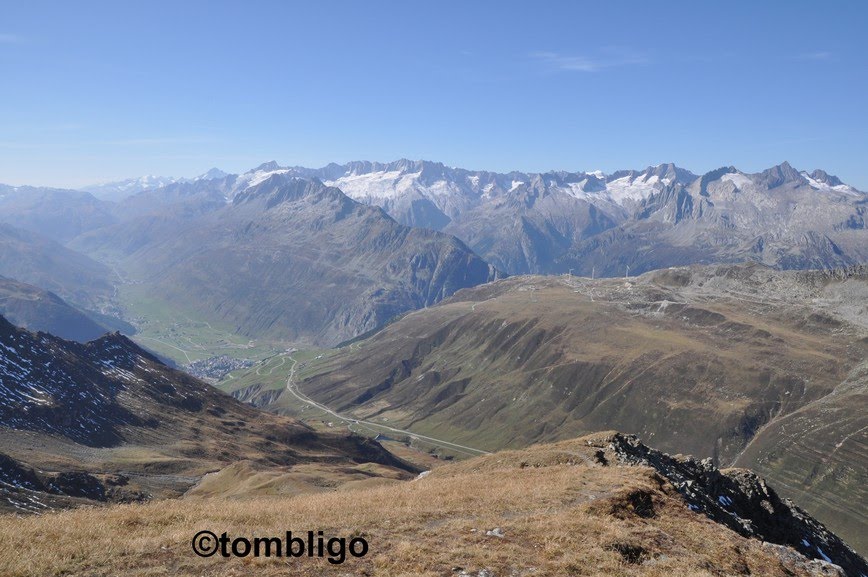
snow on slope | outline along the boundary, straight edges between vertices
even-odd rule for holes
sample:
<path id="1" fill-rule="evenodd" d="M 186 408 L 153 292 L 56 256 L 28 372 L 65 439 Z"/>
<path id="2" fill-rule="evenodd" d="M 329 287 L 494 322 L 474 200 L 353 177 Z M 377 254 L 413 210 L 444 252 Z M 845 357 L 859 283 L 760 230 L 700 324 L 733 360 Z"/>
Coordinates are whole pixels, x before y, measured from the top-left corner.
<path id="1" fill-rule="evenodd" d="M 609 197 L 614 203 L 622 206 L 628 201 L 639 201 L 645 199 L 664 186 L 671 184 L 671 180 L 664 178 L 662 179 L 655 175 L 648 176 L 643 174 L 637 177 L 626 176 L 607 182 L 606 188 Z"/>
<path id="2" fill-rule="evenodd" d="M 607 176 L 599 170 L 589 173 L 567 173 L 553 177 L 547 175 L 516 173 L 501 175 L 490 173 L 472 173 L 456 169 L 445 169 L 446 176 L 435 180 L 424 179 L 421 170 L 412 172 L 387 168 L 363 172 L 352 170 L 336 178 L 324 180 L 324 184 L 340 188 L 345 194 L 358 201 L 379 205 L 409 196 L 431 200 L 438 207 L 442 206 L 444 197 L 456 195 L 472 200 L 483 200 L 504 194 L 515 193 L 533 186 L 533 182 L 540 176 L 547 191 L 556 194 L 561 193 L 593 203 L 612 204 L 621 206 L 630 201 L 639 201 L 671 183 L 671 179 L 645 173 L 634 173 L 606 182 Z"/>
<path id="3" fill-rule="evenodd" d="M 856 196 L 857 196 L 861 193 L 849 185 L 843 183 L 834 185 L 830 185 L 829 183 L 816 180 L 809 174 L 804 171 L 800 173 L 808 182 L 811 187 L 821 191 L 833 191 Z"/>

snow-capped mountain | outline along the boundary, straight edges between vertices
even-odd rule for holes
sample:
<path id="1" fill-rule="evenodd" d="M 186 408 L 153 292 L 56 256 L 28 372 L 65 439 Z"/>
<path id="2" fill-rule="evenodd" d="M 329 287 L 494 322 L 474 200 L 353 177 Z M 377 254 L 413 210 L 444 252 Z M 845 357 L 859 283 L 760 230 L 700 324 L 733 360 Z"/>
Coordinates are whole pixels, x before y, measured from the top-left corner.
<path id="1" fill-rule="evenodd" d="M 80 189 L 89 192 L 98 198 L 115 202 L 119 201 L 143 191 L 157 189 L 182 180 L 177 178 L 148 175 L 145 176 L 127 179 L 119 181 L 96 184 L 84 187 Z"/>
<path id="2" fill-rule="evenodd" d="M 380 207 L 401 224 L 438 230 L 455 235 L 500 270 L 513 274 L 563 272 L 580 264 L 569 254 L 583 253 L 584 247 L 615 241 L 599 235 L 622 228 L 631 230 L 653 226 L 678 227 L 678 257 L 671 262 L 663 257 L 657 266 L 689 263 L 694 257 L 715 260 L 720 254 L 697 245 L 699 229 L 720 229 L 716 237 L 742 240 L 725 260 L 757 259 L 774 266 L 799 267 L 800 244 L 814 247 L 807 262 L 843 265 L 861 261 L 860 233 L 844 233 L 862 225 L 866 195 L 823 171 L 799 172 L 786 163 L 754 175 L 729 167 L 700 176 L 671 164 L 605 174 L 601 171 L 529 173 L 519 172 L 499 173 L 448 167 L 439 162 L 402 160 L 387 163 L 363 161 L 328 165 L 322 168 L 284 167 L 271 160 L 239 176 L 230 175 L 218 181 L 227 201 L 276 174 L 318 179 L 339 189 L 358 202 Z M 748 240 L 763 238 L 794 244 L 794 248 L 757 256 Z M 686 218 L 695 225 L 689 232 L 681 221 Z M 627 242 L 622 250 L 626 253 L 637 248 Z M 812 241 L 799 241 L 804 237 L 826 245 L 822 249 Z M 718 247 L 727 243 L 716 240 L 707 244 Z M 629 263 L 611 265 L 619 269 Z"/>
<path id="3" fill-rule="evenodd" d="M 206 181 L 225 178 L 229 174 L 215 167 L 213 167 L 204 173 L 192 179 L 194 181 Z"/>
<path id="4" fill-rule="evenodd" d="M 699 263 L 756 261 L 776 268 L 793 269 L 841 267 L 868 262 L 868 231 L 865 224 L 868 196 L 822 171 L 800 172 L 785 162 L 759 173 L 745 173 L 733 167 L 725 167 L 708 173 L 689 184 L 668 187 L 644 200 L 631 217 L 610 230 L 575 245 L 559 261 L 559 267 L 571 267 L 577 271 L 611 275 L 623 274 L 628 268 L 634 273 L 670 266 Z"/>
<path id="5" fill-rule="evenodd" d="M 336 188 L 324 186 L 320 180 L 298 178 L 277 167 L 266 167 L 218 181 L 179 184 L 138 196 L 172 195 L 178 202 L 78 238 L 75 247 L 92 254 L 112 252 L 131 276 L 147 282 L 153 294 L 164 295 L 167 302 L 186 301 L 187 310 L 198 310 L 210 318 L 216 315 L 235 326 L 239 334 L 271 335 L 292 342 L 310 342 L 331 345 L 376 328 L 401 313 L 435 304 L 459 290 L 496 279 L 499 273 L 458 239 L 441 232 L 403 226 L 379 209 L 353 201 Z M 218 194 L 235 192 L 231 204 Z"/>
<path id="6" fill-rule="evenodd" d="M 90 185 L 82 188 L 81 190 L 89 192 L 100 199 L 118 202 L 142 192 L 162 188 L 173 184 L 187 182 L 206 181 L 225 178 L 228 174 L 219 169 L 213 168 L 206 172 L 191 179 L 149 175 L 112 182 Z"/>
<path id="7" fill-rule="evenodd" d="M 353 200 L 382 207 L 403 224 L 437 228 L 436 223 L 426 222 L 426 212 L 419 201 L 442 213 L 439 219 L 448 222 L 459 217 L 463 211 L 488 202 L 495 202 L 528 190 L 538 194 L 560 194 L 610 207 L 623 207 L 648 196 L 673 182 L 688 183 L 697 178 L 692 173 L 669 164 L 650 167 L 644 171 L 620 171 L 610 175 L 597 171 L 590 172 L 500 173 L 452 168 L 436 162 L 401 159 L 390 163 L 359 161 L 343 165 L 331 164 L 319 169 L 299 167 L 282 167 L 273 160 L 237 177 L 235 189 L 239 191 L 259 183 L 273 174 L 288 174 L 305 178 L 319 178 L 325 185 L 338 187 Z"/>
<path id="8" fill-rule="evenodd" d="M 386 165 L 375 163 L 351 163 L 342 167 L 333 165 L 320 170 L 316 176 L 323 179 L 325 183 L 341 188 L 350 198 L 380 206 L 406 204 L 406 199 L 414 200 L 423 199 L 429 201 L 451 219 L 459 218 L 462 207 L 471 207 L 524 191 L 532 191 L 537 195 L 564 195 L 609 207 L 621 207 L 648 197 L 652 193 L 673 182 L 689 183 L 697 177 L 693 174 L 669 164 L 649 168 L 644 171 L 620 171 L 608 176 L 600 171 L 531 173 L 513 172 L 503 174 L 452 168 L 433 162 L 400 160 Z M 463 197 L 463 201 L 456 200 L 456 196 Z"/>
<path id="9" fill-rule="evenodd" d="M 275 175 L 314 179 L 336 188 L 360 203 L 379 207 L 401 224 L 440 231 L 456 236 L 496 268 L 510 274 L 567 272 L 573 270 L 603 274 L 622 274 L 628 265 L 634 270 L 699 262 L 756 260 L 775 267 L 840 266 L 859 263 L 868 258 L 864 226 L 867 195 L 822 170 L 800 171 L 785 163 L 759 173 L 746 173 L 730 166 L 700 176 L 669 163 L 638 170 L 625 170 L 607 174 L 600 171 L 553 171 L 542 173 L 473 171 L 428 161 L 404 159 L 388 163 L 360 161 L 317 168 L 285 167 L 272 160 L 240 175 L 211 171 L 199 179 L 178 182 L 139 193 L 120 203 L 114 213 L 121 220 L 160 213 L 183 214 L 190 218 L 216 210 Z"/>
<path id="10" fill-rule="evenodd" d="M 272 161 L 239 176 L 227 187 L 228 199 L 276 174 L 320 179 L 325 185 L 337 187 L 356 201 L 380 207 L 401 224 L 444 231 L 459 237 L 501 270 L 513 273 L 548 271 L 556 257 L 577 241 L 618 224 L 626 219 L 639 202 L 671 185 L 691 182 L 697 176 L 673 165 L 662 165 L 641 171 L 622 171 L 609 176 L 600 172 L 499 173 L 447 167 L 440 162 L 401 160 L 389 163 L 359 161 L 343 165 L 331 164 L 319 169 L 284 167 Z"/>

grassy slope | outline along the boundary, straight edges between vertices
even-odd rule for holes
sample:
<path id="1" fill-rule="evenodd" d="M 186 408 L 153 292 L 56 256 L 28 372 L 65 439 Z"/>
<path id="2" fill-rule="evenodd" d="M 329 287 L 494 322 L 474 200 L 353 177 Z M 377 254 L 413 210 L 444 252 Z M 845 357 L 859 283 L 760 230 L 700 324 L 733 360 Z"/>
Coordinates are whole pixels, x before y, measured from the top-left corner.
<path id="1" fill-rule="evenodd" d="M 713 575 L 807 576 L 805 570 L 775 556 L 757 540 L 746 539 L 690 510 L 680 496 L 649 469 L 641 467 L 603 467 L 590 465 L 592 449 L 582 440 L 485 457 L 439 468 L 423 479 L 386 487 L 362 487 L 315 495 L 237 499 L 197 498 L 97 509 L 82 509 L 26 518 L 0 517 L 0 563 L 7 577 L 76 575 L 103 576 L 120 574 L 134 576 L 171 574 L 180 576 L 257 574 L 266 577 L 290 574 L 302 576 L 335 575 L 430 576 L 490 570 L 496 575 L 533 575 L 537 577 L 569 575 L 624 575 L 709 577 Z M 371 552 L 363 559 L 332 567 L 323 559 L 246 559 L 200 558 L 191 553 L 190 540 L 201 529 L 248 537 L 322 530 L 328 535 L 365 536 Z M 654 514 L 641 513 L 632 505 L 637 495 L 649 495 Z M 496 526 L 506 535 L 501 538 L 484 534 Z"/>
<path id="2" fill-rule="evenodd" d="M 666 302 L 686 298 L 670 288 L 611 280 L 588 284 L 578 280 L 578 293 L 566 288 L 561 280 L 536 278 L 515 278 L 462 293 L 447 304 L 411 314 L 366 341 L 312 365 L 300 388 L 320 402 L 369 420 L 386 420 L 413 431 L 488 449 L 524 445 L 539 440 L 564 438 L 610 426 L 636 433 L 665 450 L 681 451 L 757 468 L 781 485 L 781 489 L 865 551 L 864 526 L 865 450 L 864 391 L 846 401 L 832 394 L 868 352 L 864 331 L 812 306 L 812 296 L 789 299 L 786 282 L 769 290 L 777 296 L 692 294 L 689 308 Z M 834 398 L 835 412 L 817 410 Z M 741 457 L 741 452 L 757 432 L 760 436 Z M 285 394 L 275 404 L 292 402 Z M 771 436 L 782 427 L 788 434 Z"/>
<path id="3" fill-rule="evenodd" d="M 455 302 L 409 315 L 401 323 L 391 326 L 357 348 L 347 348 L 312 367 L 302 389 L 335 408 L 353 408 L 359 416 L 391 419 L 419 430 L 451 435 L 453 439 L 477 442 L 490 449 L 523 445 L 541 439 L 562 438 L 608 425 L 621 426 L 670 449 L 719 456 L 724 463 L 735 457 L 745 441 L 738 431 L 709 439 L 709 427 L 721 432 L 749 425 L 746 411 L 786 410 L 830 392 L 846 375 L 840 364 L 858 352 L 770 319 L 754 319 L 737 305 L 709 304 L 681 313 L 655 315 L 626 312 L 617 303 L 592 301 L 589 296 L 552 285 L 530 294 L 516 281 L 494 300 Z M 358 403 L 365 393 L 389 380 L 393 381 L 386 391 Z M 810 375 L 810 387 L 797 374 Z M 725 321 L 716 321 L 714 315 L 725 315 Z"/>

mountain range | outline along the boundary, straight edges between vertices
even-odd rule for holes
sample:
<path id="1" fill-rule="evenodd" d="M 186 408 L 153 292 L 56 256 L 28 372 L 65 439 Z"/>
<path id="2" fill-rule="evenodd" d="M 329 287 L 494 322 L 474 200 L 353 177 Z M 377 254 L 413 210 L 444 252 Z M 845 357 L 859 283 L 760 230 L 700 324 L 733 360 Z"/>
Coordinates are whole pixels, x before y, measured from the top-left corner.
<path id="1" fill-rule="evenodd" d="M 498 272 L 453 237 L 432 230 L 402 226 L 379 209 L 354 202 L 337 189 L 315 181 L 273 173 L 266 178 L 252 182 L 229 203 L 222 202 L 212 210 L 190 214 L 175 210 L 147 215 L 82 235 L 70 245 L 90 254 L 109 254 L 133 277 L 149 286 L 151 295 L 234 328 L 238 334 L 320 344 L 333 344 L 373 329 L 404 312 L 435 304 L 459 289 L 494 280 Z M 197 183 L 190 183 L 187 190 L 196 190 Z"/>
<path id="2" fill-rule="evenodd" d="M 321 169 L 284 168 L 268 162 L 245 177 L 255 179 L 273 171 L 317 179 L 338 188 L 358 202 L 379 206 L 401 223 L 453 233 L 494 266 L 509 274 L 578 272 L 608 276 L 624 274 L 627 266 L 636 273 L 662 267 L 694 263 L 755 261 L 785 269 L 853 265 L 868 259 L 864 217 L 868 196 L 823 171 L 801 172 L 786 163 L 752 175 L 728 166 L 700 176 L 667 163 L 640 171 L 624 170 L 607 175 L 600 172 L 497 173 L 451 168 L 435 162 L 399 160 L 388 164 L 361 162 L 327 166 Z"/>
<path id="3" fill-rule="evenodd" d="M 89 185 L 81 188 L 80 190 L 88 192 L 99 199 L 118 202 L 142 192 L 165 187 L 177 183 L 213 180 L 225 177 L 226 173 L 216 168 L 212 168 L 206 172 L 191 179 L 148 175 L 140 177 Z"/>
<path id="4" fill-rule="evenodd" d="M 320 168 L 283 167 L 272 161 L 242 174 L 226 174 L 216 169 L 194 179 L 148 179 L 138 192 L 113 203 L 80 191 L 4 187 L 0 196 L 0 221 L 48 238 L 113 267 L 100 281 L 115 286 L 121 278 L 156 284 L 154 295 L 193 309 L 244 335 L 329 345 L 374 328 L 403 312 L 430 305 L 460 288 L 492 280 L 496 275 L 573 273 L 589 276 L 615 276 L 680 265 L 753 261 L 781 269 L 834 268 L 868 261 L 868 234 L 864 225 L 868 196 L 823 171 L 802 172 L 785 163 L 753 175 L 729 166 L 700 176 L 671 164 L 607 174 L 600 172 L 499 173 L 450 168 L 436 162 L 399 160 L 391 163 L 357 162 Z M 54 291 L 78 305 L 89 291 L 77 282 L 43 284 L 64 274 L 50 263 L 27 270 L 0 262 L 0 273 Z M 309 193 L 263 191 L 263 187 L 305 188 Z M 331 200 L 325 203 L 319 190 L 328 190 Z M 245 269 L 240 261 L 260 263 Z M 104 301 L 89 308 L 107 309 Z M 238 261 L 228 268 L 222 260 Z M 268 246 L 281 247 L 266 255 Z"/>
<path id="5" fill-rule="evenodd" d="M 390 163 L 356 162 L 319 168 L 283 167 L 272 161 L 245 173 L 212 181 L 227 199 L 272 173 L 319 179 L 360 202 L 381 207 L 400 223 L 454 234 L 495 267 L 510 274 L 567 272 L 569 268 L 594 270 L 603 275 L 622 274 L 628 265 L 636 272 L 692 262 L 732 262 L 748 259 L 783 268 L 804 268 L 812 264 L 846 265 L 864 261 L 864 221 L 866 195 L 822 170 L 798 171 L 785 162 L 760 173 L 745 173 L 728 166 L 700 176 L 669 163 L 640 170 L 621 170 L 608 175 L 601 172 L 498 173 L 447 167 L 439 162 L 400 160 Z M 666 248 L 648 256 L 649 244 Z M 593 256 L 594 250 L 605 253 L 605 258 Z M 635 259 L 625 256 L 632 251 L 639 253 Z"/>

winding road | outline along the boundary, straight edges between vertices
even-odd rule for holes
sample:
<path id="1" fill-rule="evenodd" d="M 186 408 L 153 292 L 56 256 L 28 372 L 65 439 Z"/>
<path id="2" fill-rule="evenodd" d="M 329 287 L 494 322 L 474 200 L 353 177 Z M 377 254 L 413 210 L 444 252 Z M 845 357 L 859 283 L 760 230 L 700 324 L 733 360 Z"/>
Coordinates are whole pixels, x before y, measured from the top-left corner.
<path id="1" fill-rule="evenodd" d="M 364 425 L 368 427 L 374 427 L 373 432 L 383 430 L 404 435 L 420 440 L 449 451 L 458 452 L 470 456 L 475 456 L 489 454 L 489 452 L 474 448 L 415 433 L 411 431 L 400 429 L 369 421 L 358 419 L 340 414 L 321 404 L 311 399 L 299 391 L 298 386 L 293 382 L 298 361 L 289 356 L 292 363 L 287 381 L 286 390 L 300 401 L 326 413 L 338 420 L 344 421 L 350 429 L 353 424 Z"/>

